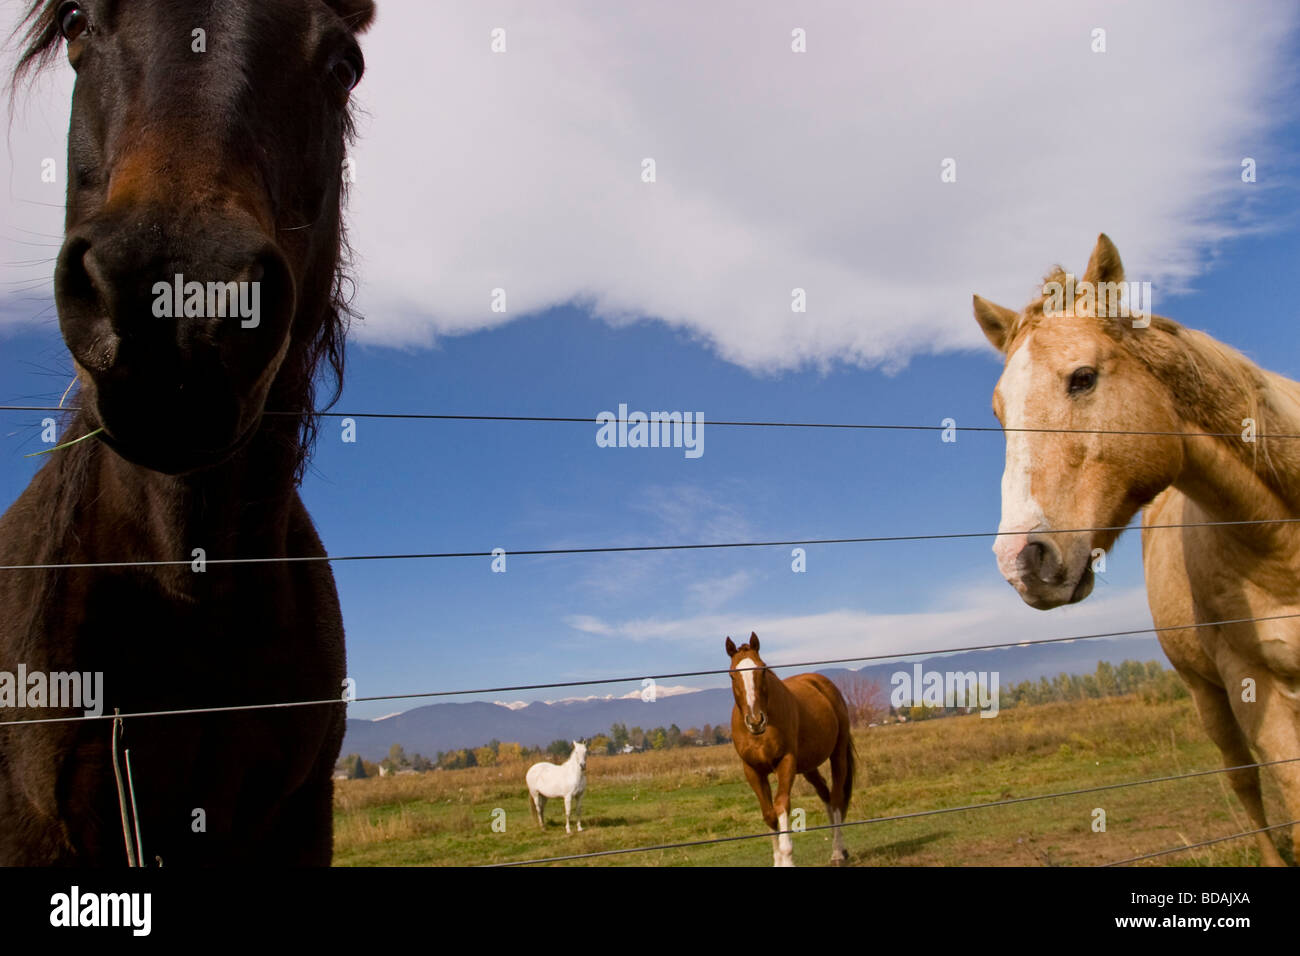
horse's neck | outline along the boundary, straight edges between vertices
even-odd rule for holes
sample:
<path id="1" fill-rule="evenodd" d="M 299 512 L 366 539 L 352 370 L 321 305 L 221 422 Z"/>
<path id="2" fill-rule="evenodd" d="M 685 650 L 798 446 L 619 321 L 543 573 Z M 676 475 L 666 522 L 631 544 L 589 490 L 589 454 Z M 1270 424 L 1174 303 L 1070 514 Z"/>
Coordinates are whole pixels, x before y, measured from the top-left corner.
<path id="1" fill-rule="evenodd" d="M 282 435 L 269 434 L 264 427 L 238 454 L 216 467 L 185 476 L 167 475 L 131 464 L 106 446 L 86 443 L 86 473 L 77 494 L 74 533 L 60 547 L 80 552 L 76 559 L 86 561 L 193 561 L 198 548 L 205 559 L 285 556 L 288 543 L 289 519 L 294 501 L 293 462 L 285 449 Z M 169 587 L 184 593 L 195 578 L 189 564 L 152 568 Z"/>
<path id="2" fill-rule="evenodd" d="M 1300 441 L 1284 438 L 1270 439 L 1268 435 L 1300 435 L 1300 384 L 1263 370 L 1238 353 L 1208 336 L 1161 318 L 1146 332 L 1126 338 L 1130 351 L 1156 378 L 1161 385 L 1140 400 L 1165 404 L 1175 411 L 1187 436 L 1181 441 L 1181 462 L 1171 483 L 1216 521 L 1256 521 L 1293 516 L 1300 507 Z M 1291 536 L 1288 529 L 1255 525 L 1241 531 L 1256 540 Z M 1283 542 L 1269 541 L 1269 547 Z"/>
<path id="3" fill-rule="evenodd" d="M 1211 431 L 1232 437 L 1188 436 L 1184 441 L 1184 466 L 1173 484 L 1217 521 L 1259 521 L 1300 516 L 1300 440 L 1288 438 L 1268 439 L 1269 434 L 1300 435 L 1300 388 L 1271 375 L 1268 386 L 1258 394 L 1258 406 L 1252 410 L 1244 396 L 1240 408 L 1214 410 L 1208 417 L 1186 423 L 1189 431 Z M 1243 438 L 1243 420 L 1255 416 L 1255 441 Z M 1289 538 L 1292 529 L 1284 525 L 1271 529 Z M 1258 537 L 1262 529 L 1252 525 L 1248 534 Z"/>
<path id="4" fill-rule="evenodd" d="M 798 711 L 798 700 L 775 671 L 767 670 L 766 677 L 767 709 L 770 715 L 788 715 Z"/>
<path id="5" fill-rule="evenodd" d="M 769 704 L 776 700 L 787 701 L 792 700 L 793 696 L 782 680 L 774 670 L 767 670 L 765 678 Z"/>

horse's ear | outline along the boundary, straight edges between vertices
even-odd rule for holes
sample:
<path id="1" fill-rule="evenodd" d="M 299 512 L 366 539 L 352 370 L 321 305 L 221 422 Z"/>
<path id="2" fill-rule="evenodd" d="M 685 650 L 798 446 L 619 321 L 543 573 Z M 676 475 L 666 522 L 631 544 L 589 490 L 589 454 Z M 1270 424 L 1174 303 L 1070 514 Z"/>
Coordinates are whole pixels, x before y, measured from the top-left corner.
<path id="1" fill-rule="evenodd" d="M 344 22 L 354 34 L 359 34 L 365 31 L 372 24 L 375 14 L 375 5 L 373 0 L 324 0 Z"/>
<path id="2" fill-rule="evenodd" d="M 1099 237 L 1089 260 L 1083 279 L 1094 284 L 1107 283 L 1119 283 L 1124 281 L 1124 269 L 1117 248 L 1104 232 Z"/>
<path id="3" fill-rule="evenodd" d="M 974 316 L 989 341 L 999 352 L 1005 353 L 1008 342 L 1008 336 L 1016 321 L 1018 314 L 1012 310 L 987 301 L 978 295 L 973 295 Z"/>
<path id="4" fill-rule="evenodd" d="M 755 652 L 759 651 L 759 641 L 755 632 L 751 632 L 751 636 L 749 642 L 750 648 Z"/>
<path id="5" fill-rule="evenodd" d="M 729 636 L 726 638 L 725 649 L 729 658 L 735 657 L 737 648 L 732 640 Z"/>

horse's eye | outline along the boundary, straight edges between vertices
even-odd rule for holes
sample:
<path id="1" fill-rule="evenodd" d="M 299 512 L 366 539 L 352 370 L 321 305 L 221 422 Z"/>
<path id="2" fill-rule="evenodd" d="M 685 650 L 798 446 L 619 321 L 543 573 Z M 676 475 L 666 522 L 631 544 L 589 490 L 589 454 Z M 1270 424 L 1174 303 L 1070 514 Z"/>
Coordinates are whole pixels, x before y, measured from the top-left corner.
<path id="1" fill-rule="evenodd" d="M 77 2 L 66 2 L 57 10 L 57 20 L 60 33 L 67 42 L 72 42 L 84 33 L 89 24 L 88 17 Z"/>
<path id="2" fill-rule="evenodd" d="M 350 92 L 356 87 L 361 78 L 362 68 L 359 62 L 349 56 L 337 60 L 331 69 L 332 75 L 345 91 Z"/>
<path id="3" fill-rule="evenodd" d="M 1088 391 L 1095 387 L 1097 376 L 1096 370 L 1090 367 L 1082 367 L 1077 369 L 1072 373 L 1069 384 L 1069 394 L 1077 394 Z"/>

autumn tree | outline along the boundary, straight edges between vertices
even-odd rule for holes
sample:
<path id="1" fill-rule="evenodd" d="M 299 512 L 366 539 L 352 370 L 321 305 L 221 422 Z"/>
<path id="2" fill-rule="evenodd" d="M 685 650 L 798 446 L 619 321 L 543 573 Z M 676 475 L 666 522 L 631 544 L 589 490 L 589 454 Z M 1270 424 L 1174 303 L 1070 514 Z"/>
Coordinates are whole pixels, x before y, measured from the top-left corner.
<path id="1" fill-rule="evenodd" d="M 878 680 L 870 680 L 860 674 L 850 674 L 835 681 L 844 697 L 849 711 L 850 721 L 853 726 L 862 726 L 878 721 L 889 712 L 887 698 Z"/>
<path id="2" fill-rule="evenodd" d="M 507 764 L 521 762 L 524 758 L 524 748 L 520 743 L 514 742 L 505 742 L 500 744 L 497 750 L 497 758 L 498 764 Z"/>

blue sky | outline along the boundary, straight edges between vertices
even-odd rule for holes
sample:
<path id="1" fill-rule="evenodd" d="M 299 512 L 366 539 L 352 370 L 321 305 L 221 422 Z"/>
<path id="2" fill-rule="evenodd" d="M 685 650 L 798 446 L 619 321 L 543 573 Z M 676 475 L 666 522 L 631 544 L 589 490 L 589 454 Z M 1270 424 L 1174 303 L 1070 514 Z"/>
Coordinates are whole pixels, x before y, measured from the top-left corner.
<path id="1" fill-rule="evenodd" d="M 1135 279 L 1154 278 L 1156 311 L 1212 333 L 1272 369 L 1300 379 L 1292 278 L 1300 253 L 1295 184 L 1300 135 L 1293 99 L 1238 128 L 1261 49 L 1225 33 L 1223 55 L 1241 68 L 1205 82 L 1225 91 L 1226 107 L 1150 82 L 1150 101 L 1177 95 L 1206 131 L 1188 141 L 1171 130 L 1119 140 L 1114 160 L 1052 171 L 1053 158 L 999 154 L 974 137 L 963 152 L 981 177 L 970 199 L 946 206 L 917 201 L 915 223 L 870 229 L 813 205 L 803 259 L 855 276 L 805 319 L 773 319 L 747 299 L 755 273 L 725 270 L 741 251 L 709 247 L 715 233 L 753 235 L 752 256 L 768 272 L 786 247 L 762 243 L 776 231 L 740 213 L 695 236 L 690 215 L 664 213 L 666 236 L 652 229 L 637 240 L 658 254 L 613 264 L 585 259 L 601 234 L 538 203 L 529 213 L 542 221 L 511 236 L 511 258 L 473 263 L 464 270 L 525 291 L 507 319 L 474 313 L 451 288 L 447 305 L 402 277 L 423 281 L 474 210 L 458 210 L 422 268 L 381 247 L 377 224 L 399 218 L 362 175 L 352 193 L 366 321 L 354 337 L 340 411 L 585 416 L 616 409 L 695 411 L 713 419 L 996 425 L 989 404 L 1001 359 L 982 344 L 969 310 L 971 292 L 1020 308 L 1053 262 L 1081 271 L 1098 232 L 1109 232 Z M 893 652 L 1148 626 L 1136 535 L 1121 542 L 1087 602 L 1047 613 L 1027 610 L 998 574 L 988 539 L 809 547 L 807 573 L 792 574 L 790 548 L 509 558 L 506 574 L 492 574 L 487 558 L 336 563 L 348 639 L 349 667 L 360 696 L 723 667 L 722 638 L 758 630 L 771 661 Z M 342 443 L 337 420 L 327 420 L 302 493 L 331 554 L 464 551 L 991 531 L 998 525 L 1002 436 L 965 433 L 948 445 L 935 433 L 705 427 L 705 455 L 687 460 L 680 449 L 597 448 L 596 425 L 360 420 L 356 444 Z M 50 312 L 45 286 L 0 302 L 0 403 L 56 403 L 72 374 Z M 11 503 L 37 468 L 39 413 L 0 412 L 0 505 Z M 748 201 L 700 167 L 671 201 L 738 210 Z M 1276 80 L 1260 97 L 1295 81 L 1295 19 L 1266 6 L 1291 29 L 1284 47 L 1266 47 Z M 60 131 L 15 133 L 10 195 L 25 150 L 39 156 Z M 801 154 L 784 173 L 813 190 L 822 171 L 815 155 Z M 375 137 L 385 133 L 383 76 L 367 102 Z M 1241 154 L 1261 157 L 1261 184 L 1242 185 L 1235 162 Z M 869 175 L 857 182 L 865 195 L 913 188 Z M 949 93 L 962 102 L 989 103 L 998 93 L 989 85 Z M 355 704 L 352 716 L 375 717 L 413 704 Z M 715 258 L 737 298 L 717 294 L 707 266 Z M 8 289 L 23 289 L 40 268 L 10 274 Z M 1194 26 L 1217 27 L 1216 12 L 1197 6 Z M 567 697 L 571 694 L 490 694 L 490 700 Z M 681 245 L 692 251 L 689 265 L 662 258 Z M 627 208 L 615 197 L 605 215 L 622 223 Z M 676 101 L 630 115 L 648 123 Z M 846 248 L 818 258 L 812 254 L 840 236 Z M 549 193 L 545 184 L 524 183 L 524 199 Z M 470 240 L 453 250 L 457 262 L 475 254 Z"/>

